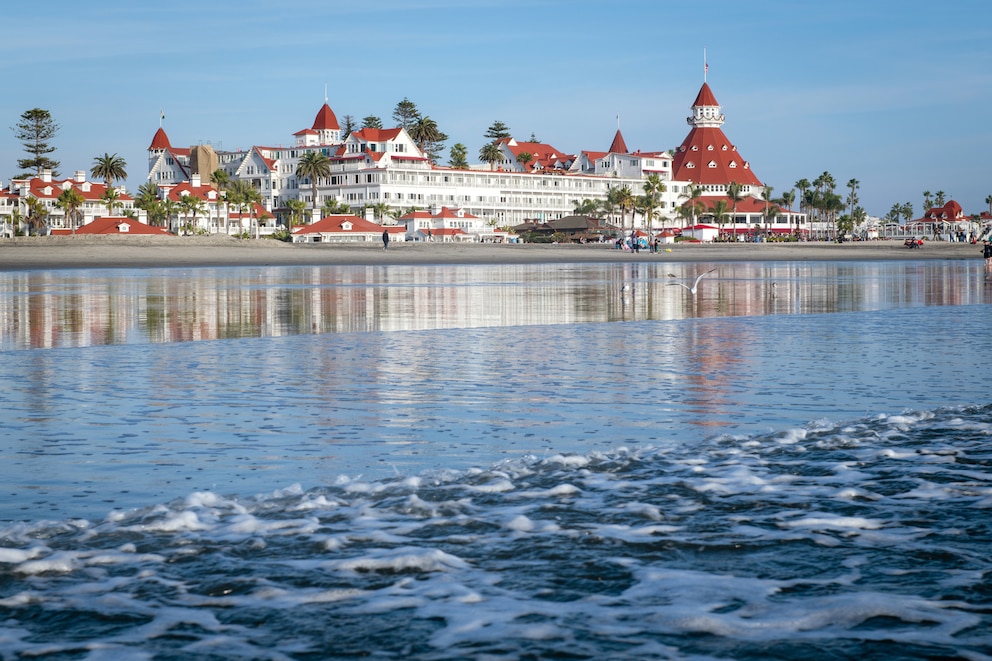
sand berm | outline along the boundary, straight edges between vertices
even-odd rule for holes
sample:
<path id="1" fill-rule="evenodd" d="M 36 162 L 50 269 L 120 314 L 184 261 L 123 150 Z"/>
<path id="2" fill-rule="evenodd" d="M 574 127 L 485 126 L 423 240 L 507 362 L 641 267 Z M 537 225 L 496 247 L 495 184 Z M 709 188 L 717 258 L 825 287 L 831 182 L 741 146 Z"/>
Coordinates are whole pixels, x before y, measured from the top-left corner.
<path id="1" fill-rule="evenodd" d="M 387 251 L 378 242 L 305 244 L 291 244 L 268 239 L 245 240 L 221 236 L 176 237 L 118 236 L 47 236 L 0 239 L 0 271 L 104 268 L 293 265 L 509 264 L 548 263 L 643 262 L 847 261 L 953 259 L 981 259 L 982 246 L 965 243 L 927 242 L 922 249 L 909 249 L 896 239 L 838 244 L 829 242 L 676 244 L 664 247 L 656 254 L 643 250 L 638 253 L 617 250 L 610 244 L 476 244 L 391 242 Z"/>

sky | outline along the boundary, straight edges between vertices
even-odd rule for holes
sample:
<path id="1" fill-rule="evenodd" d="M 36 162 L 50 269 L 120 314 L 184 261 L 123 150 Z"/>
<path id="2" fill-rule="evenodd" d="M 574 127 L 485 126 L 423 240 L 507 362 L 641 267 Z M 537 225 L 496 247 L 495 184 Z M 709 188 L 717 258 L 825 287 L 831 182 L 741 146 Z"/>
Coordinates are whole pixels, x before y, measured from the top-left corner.
<path id="1" fill-rule="evenodd" d="M 923 215 L 923 191 L 942 191 L 971 214 L 990 209 L 992 174 L 992 5 L 982 0 L 872 0 L 816 2 L 713 0 L 704 3 L 668 0 L 265 0 L 175 0 L 165 3 L 106 0 L 98 4 L 48 0 L 42 13 L 32 3 L 14 2 L 3 9 L 4 36 L 0 41 L 0 117 L 0 180 L 6 187 L 25 154 L 13 131 L 23 112 L 36 107 L 48 110 L 61 128 L 53 143 L 62 176 L 91 168 L 96 157 L 115 152 L 126 160 L 130 192 L 147 180 L 147 148 L 161 121 L 174 147 L 208 143 L 225 150 L 294 144 L 293 133 L 311 126 L 325 96 L 338 118 L 378 115 L 388 128 L 396 103 L 408 97 L 449 136 L 447 146 L 464 143 L 474 163 L 491 123 L 502 120 L 520 141 L 534 136 L 566 153 L 607 149 L 619 124 L 629 149 L 651 151 L 675 149 L 687 135 L 690 106 L 703 82 L 705 53 L 707 80 L 725 115 L 724 132 L 775 196 L 829 171 L 845 195 L 848 180 L 858 179 L 861 204 L 870 215 L 884 216 L 893 204 L 911 202 L 917 215 Z"/>

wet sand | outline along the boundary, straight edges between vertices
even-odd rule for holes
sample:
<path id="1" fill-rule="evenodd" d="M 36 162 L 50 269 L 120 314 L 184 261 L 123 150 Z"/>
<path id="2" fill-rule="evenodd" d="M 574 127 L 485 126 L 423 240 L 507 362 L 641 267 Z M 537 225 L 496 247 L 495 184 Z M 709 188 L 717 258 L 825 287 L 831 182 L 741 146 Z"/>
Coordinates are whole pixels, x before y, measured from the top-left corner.
<path id="1" fill-rule="evenodd" d="M 289 244 L 271 240 L 243 240 L 225 237 L 178 237 L 64 236 L 60 237 L 22 237 L 0 240 L 0 271 L 106 268 L 290 265 L 481 264 L 627 262 L 838 261 L 957 259 L 981 259 L 981 245 L 929 242 L 921 249 L 908 249 L 898 240 L 888 240 L 839 244 L 818 242 L 788 243 L 677 244 L 664 247 L 657 255 L 645 250 L 635 253 L 616 250 L 611 244 L 570 245 L 534 244 L 473 244 L 392 242 L 386 252 L 379 243 L 331 244 Z"/>

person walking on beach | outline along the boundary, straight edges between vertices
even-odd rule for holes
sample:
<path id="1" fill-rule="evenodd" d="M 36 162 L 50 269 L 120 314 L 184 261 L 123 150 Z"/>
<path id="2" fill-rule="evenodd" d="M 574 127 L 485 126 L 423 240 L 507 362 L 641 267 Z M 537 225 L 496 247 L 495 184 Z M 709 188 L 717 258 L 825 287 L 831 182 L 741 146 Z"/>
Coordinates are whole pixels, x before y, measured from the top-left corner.
<path id="1" fill-rule="evenodd" d="M 383 249 L 384 251 L 388 249 L 389 240 L 389 236 L 388 232 L 389 231 L 384 229 L 382 235 Z"/>
<path id="2" fill-rule="evenodd" d="M 983 256 L 985 260 L 985 264 L 986 268 L 992 267 L 992 241 L 984 240 L 983 243 Z"/>

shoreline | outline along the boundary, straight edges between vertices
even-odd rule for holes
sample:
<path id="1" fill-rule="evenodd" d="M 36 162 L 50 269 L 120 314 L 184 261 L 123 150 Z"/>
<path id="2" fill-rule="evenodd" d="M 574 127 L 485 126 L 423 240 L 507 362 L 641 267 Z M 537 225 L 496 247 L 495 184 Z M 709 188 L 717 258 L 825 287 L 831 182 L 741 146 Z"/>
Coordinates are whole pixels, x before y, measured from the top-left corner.
<path id="1" fill-rule="evenodd" d="M 291 244 L 270 240 L 244 240 L 219 236 L 194 237 L 47 236 L 0 239 L 0 271 L 135 268 L 270 266 L 327 266 L 483 264 L 598 263 L 801 261 L 956 260 L 981 259 L 981 246 L 964 243 L 928 242 L 920 249 L 907 249 L 899 239 L 838 244 L 823 242 L 793 243 L 729 243 L 668 245 L 655 255 L 645 250 L 635 253 L 616 250 L 611 244 L 459 244 L 391 242 L 386 252 L 379 243 L 328 244 Z"/>

